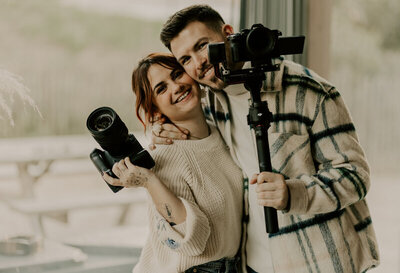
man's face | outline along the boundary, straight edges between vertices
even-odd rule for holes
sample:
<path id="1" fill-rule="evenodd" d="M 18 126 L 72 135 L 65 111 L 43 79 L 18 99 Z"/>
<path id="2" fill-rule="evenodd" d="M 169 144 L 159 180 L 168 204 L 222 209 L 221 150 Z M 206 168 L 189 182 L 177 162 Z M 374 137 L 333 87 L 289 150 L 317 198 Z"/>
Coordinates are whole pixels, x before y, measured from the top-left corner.
<path id="1" fill-rule="evenodd" d="M 218 90 L 222 89 L 226 86 L 223 81 L 216 77 L 213 65 L 208 62 L 208 49 L 207 45 L 210 43 L 220 42 L 224 41 L 223 31 L 217 32 L 201 22 L 195 21 L 188 24 L 171 42 L 171 50 L 178 61 L 189 75 L 198 82 L 202 84 Z"/>

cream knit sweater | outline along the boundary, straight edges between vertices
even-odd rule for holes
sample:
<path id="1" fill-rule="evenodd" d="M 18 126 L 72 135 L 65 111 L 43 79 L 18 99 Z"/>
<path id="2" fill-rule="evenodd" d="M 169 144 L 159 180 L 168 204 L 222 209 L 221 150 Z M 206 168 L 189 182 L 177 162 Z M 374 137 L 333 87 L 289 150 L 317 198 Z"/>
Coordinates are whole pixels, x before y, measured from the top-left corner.
<path id="1" fill-rule="evenodd" d="M 169 273 L 183 272 L 190 267 L 227 257 L 233 257 L 238 252 L 241 238 L 241 225 L 243 194 L 243 187 L 242 172 L 234 163 L 227 148 L 215 127 L 211 127 L 211 135 L 201 140 L 175 140 L 173 145 L 158 145 L 156 150 L 152 154 L 156 164 L 154 171 L 157 175 L 176 196 L 180 198 L 185 206 L 187 215 L 184 223 L 172 226 L 160 215 L 149 197 L 149 234 L 138 263 L 133 270 L 134 273 L 154 273 L 158 272 Z"/>

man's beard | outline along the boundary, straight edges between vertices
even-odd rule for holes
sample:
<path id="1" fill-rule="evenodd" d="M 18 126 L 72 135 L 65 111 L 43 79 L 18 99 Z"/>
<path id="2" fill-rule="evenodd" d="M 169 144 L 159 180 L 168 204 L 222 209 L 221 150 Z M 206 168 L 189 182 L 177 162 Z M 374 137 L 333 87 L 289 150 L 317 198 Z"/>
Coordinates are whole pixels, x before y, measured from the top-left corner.
<path id="1" fill-rule="evenodd" d="M 209 78 L 208 83 L 202 83 L 202 84 L 211 88 L 212 89 L 216 90 L 220 90 L 224 89 L 227 85 L 220 79 L 216 76 L 215 75 L 210 79 Z M 210 83 L 211 81 L 211 85 Z"/>

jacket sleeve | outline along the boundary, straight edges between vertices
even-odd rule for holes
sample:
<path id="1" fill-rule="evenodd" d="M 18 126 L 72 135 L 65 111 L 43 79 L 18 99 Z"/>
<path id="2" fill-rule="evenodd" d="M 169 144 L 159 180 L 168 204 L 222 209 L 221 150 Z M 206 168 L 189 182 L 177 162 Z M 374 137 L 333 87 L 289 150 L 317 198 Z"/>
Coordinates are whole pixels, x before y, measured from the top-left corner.
<path id="1" fill-rule="evenodd" d="M 321 101 L 316 117 L 309 131 L 312 155 L 316 169 L 316 173 L 312 175 L 301 175 L 296 178 L 286 180 L 290 191 L 290 208 L 288 213 L 299 214 L 315 214 L 331 212 L 336 210 L 340 210 L 364 198 L 370 188 L 369 167 L 355 131 L 355 128 L 349 113 L 339 93 L 333 87 L 329 93 L 325 95 Z"/>

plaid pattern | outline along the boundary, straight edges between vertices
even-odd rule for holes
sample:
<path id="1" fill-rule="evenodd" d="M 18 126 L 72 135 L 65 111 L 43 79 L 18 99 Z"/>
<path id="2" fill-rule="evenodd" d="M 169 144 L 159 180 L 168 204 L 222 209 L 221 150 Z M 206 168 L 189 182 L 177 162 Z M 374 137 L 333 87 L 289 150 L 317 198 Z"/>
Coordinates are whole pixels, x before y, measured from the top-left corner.
<path id="1" fill-rule="evenodd" d="M 284 175 L 290 190 L 290 209 L 284 212 L 278 211 L 279 233 L 269 234 L 272 257 L 275 272 L 350 272 L 354 273 L 363 272 L 379 264 L 379 256 L 377 242 L 365 197 L 370 186 L 369 168 L 359 142 L 349 113 L 338 91 L 329 83 L 310 70 L 293 62 L 277 60 L 280 64 L 280 70 L 266 73 L 266 77 L 261 95 L 263 100 L 267 100 L 269 108 L 274 115 L 269 132 L 270 151 L 273 171 Z M 230 127 L 229 101 L 224 91 L 207 92 L 204 108 L 207 118 L 214 122 L 219 129 L 234 156 L 236 147 L 232 147 Z M 265 236 L 265 227 L 260 227 L 258 236 Z M 248 107 L 246 101 L 242 107 Z"/>

